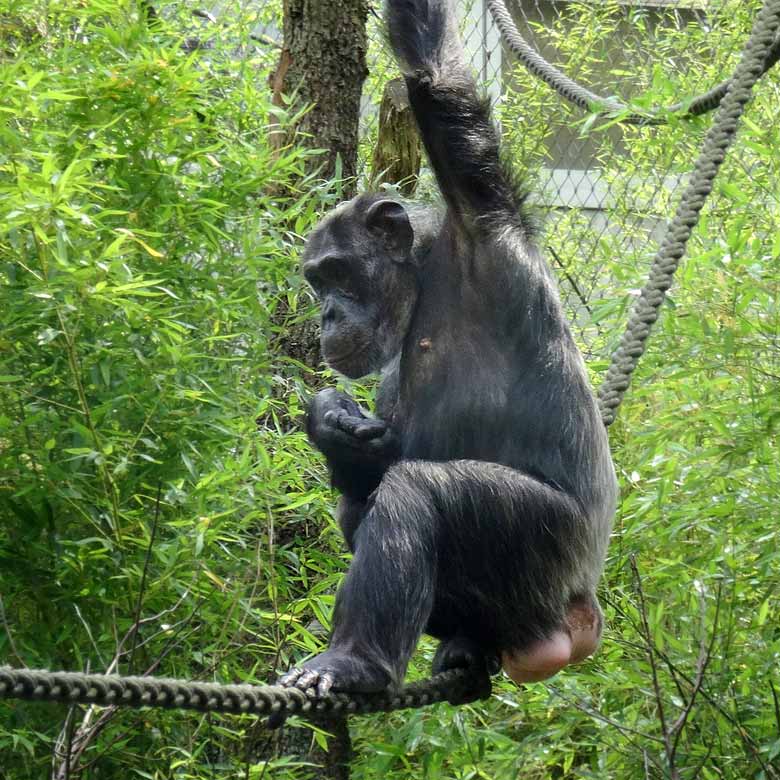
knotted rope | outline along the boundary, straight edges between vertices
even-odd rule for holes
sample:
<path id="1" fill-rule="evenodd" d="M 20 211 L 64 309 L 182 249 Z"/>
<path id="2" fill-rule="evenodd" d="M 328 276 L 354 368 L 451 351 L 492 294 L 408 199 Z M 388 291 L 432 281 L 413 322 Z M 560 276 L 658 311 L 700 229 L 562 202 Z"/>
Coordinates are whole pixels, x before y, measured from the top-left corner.
<path id="1" fill-rule="evenodd" d="M 444 701 L 463 703 L 474 699 L 467 673 L 461 670 L 446 671 L 427 680 L 410 684 L 395 692 L 384 692 L 376 694 L 335 693 L 319 698 L 294 688 L 268 685 L 228 685 L 149 677 L 133 677 L 38 670 L 21 670 L 0 666 L 0 699 L 10 699 L 104 706 L 145 707 L 266 716 L 300 714 L 310 718 L 319 716 L 360 714 L 420 707 Z"/>

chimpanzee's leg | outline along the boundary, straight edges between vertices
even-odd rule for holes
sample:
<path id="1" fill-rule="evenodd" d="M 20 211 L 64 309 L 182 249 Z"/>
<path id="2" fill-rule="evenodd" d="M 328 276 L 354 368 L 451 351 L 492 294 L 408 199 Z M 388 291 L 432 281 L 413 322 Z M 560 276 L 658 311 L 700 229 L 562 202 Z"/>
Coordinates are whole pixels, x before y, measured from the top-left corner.
<path id="1" fill-rule="evenodd" d="M 337 598 L 330 649 L 281 678 L 284 685 L 306 688 L 314 686 L 321 695 L 330 689 L 372 692 L 401 681 L 418 638 L 428 623 L 456 627 L 456 633 L 482 647 L 486 655 L 525 648 L 549 636 L 562 624 L 572 595 L 592 592 L 601 567 L 589 560 L 602 554 L 603 542 L 576 502 L 566 494 L 514 469 L 480 461 L 423 462 L 406 460 L 389 468 L 355 537 L 355 556 Z"/>
<path id="2" fill-rule="evenodd" d="M 434 533 L 438 515 L 429 491 L 416 479 L 410 478 L 408 464 L 399 464 L 389 469 L 375 494 L 369 499 L 373 504 L 357 529 L 354 538 L 354 557 L 336 600 L 330 649 L 281 678 L 281 684 L 303 688 L 315 687 L 321 696 L 330 689 L 370 692 L 381 690 L 402 679 L 407 662 L 424 627 L 432 607 L 436 580 L 436 558 L 434 548 Z"/>

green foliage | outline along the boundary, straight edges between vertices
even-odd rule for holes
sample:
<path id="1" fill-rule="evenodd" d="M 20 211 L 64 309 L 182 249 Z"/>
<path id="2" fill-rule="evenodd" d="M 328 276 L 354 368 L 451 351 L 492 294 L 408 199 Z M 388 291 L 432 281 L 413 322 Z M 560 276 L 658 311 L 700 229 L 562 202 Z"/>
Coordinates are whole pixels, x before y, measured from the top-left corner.
<path id="1" fill-rule="evenodd" d="M 266 54 L 235 49 L 254 19 L 230 19 L 216 30 L 188 30 L 178 18 L 148 22 L 135 3 L 13 4 L 2 9 L 0 87 L 0 484 L 0 594 L 3 610 L 1 661 L 50 668 L 89 668 L 239 680 L 265 679 L 294 636 L 282 628 L 300 612 L 326 614 L 333 582 L 308 589 L 328 552 L 299 545 L 328 525 L 323 475 L 299 428 L 301 368 L 276 346 L 312 308 L 295 269 L 299 237 L 330 202 L 329 190 L 301 177 L 303 153 L 294 146 L 275 152 L 269 142 L 270 125 L 293 122 L 268 102 Z M 102 777 L 120 772 L 152 778 L 162 765 L 151 758 L 161 750 L 182 778 L 187 768 L 212 764 L 220 750 L 192 742 L 205 722 L 164 716 L 143 729 L 148 716 L 121 712 L 85 753 L 84 764 L 113 746 L 99 762 Z M 44 777 L 64 711 L 4 704 L 0 708 L 0 773 L 15 778 Z M 185 35 L 198 34 L 213 47 L 189 54 L 181 48 Z M 221 741 L 228 746 L 240 727 L 226 722 Z"/>
<path id="2" fill-rule="evenodd" d="M 219 25 L 196 25 L 186 8 L 158 3 L 158 21 L 131 3 L 0 1 L 0 545 L 0 663 L 259 683 L 321 645 L 345 559 L 321 460 L 312 453 L 298 425 L 305 388 L 319 381 L 300 361 L 299 339 L 312 307 L 295 268 L 300 237 L 332 202 L 337 186 L 302 178 L 303 151 L 271 148 L 270 129 L 295 121 L 269 103 L 267 76 L 276 54 L 272 46 L 246 47 L 248 36 L 277 6 L 227 4 Z M 780 659 L 778 530 L 780 391 L 780 80 L 772 74 L 759 87 L 611 436 L 623 492 L 602 594 L 608 626 L 599 656 L 547 683 L 518 688 L 500 681 L 490 702 L 353 719 L 356 779 L 681 778 L 774 780 L 780 776 Z M 500 110 L 513 158 L 532 171 L 549 158 L 563 129 L 574 127 L 603 171 L 608 226 L 583 211 L 559 209 L 550 219 L 542 241 L 554 254 L 566 299 L 597 380 L 652 255 L 660 224 L 672 211 L 709 119 L 657 128 L 609 129 L 566 108 L 558 97 L 519 70 Z M 64 738 L 88 736 L 78 760 L 86 778 L 304 778 L 313 773 L 299 757 L 271 758 L 267 736 L 252 720 L 159 711 L 74 712 L 68 727 L 65 707 L 4 702 L 0 704 L 0 777 L 16 780 L 50 777 L 52 754 Z M 553 41 L 569 71 L 600 89 L 648 105 L 665 105 L 717 82 L 731 66 L 758 3 L 727 0 L 709 26 L 608 3 L 573 3 L 538 32 Z M 410 672 L 426 674 L 434 644 L 424 641 Z M 630 68 L 649 48 L 655 68 Z M 625 63 L 608 68 L 619 39 Z M 181 44 L 196 35 L 202 45 L 190 53 Z"/>

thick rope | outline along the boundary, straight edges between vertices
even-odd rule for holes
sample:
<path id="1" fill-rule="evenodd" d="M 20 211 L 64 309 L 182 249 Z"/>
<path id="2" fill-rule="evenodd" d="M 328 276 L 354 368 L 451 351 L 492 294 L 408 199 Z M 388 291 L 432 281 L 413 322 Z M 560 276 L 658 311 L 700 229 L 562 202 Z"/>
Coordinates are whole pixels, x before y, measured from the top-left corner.
<path id="1" fill-rule="evenodd" d="M 545 59 L 520 33 L 506 4 L 506 0 L 487 0 L 488 7 L 505 43 L 529 72 L 546 83 L 565 99 L 585 111 L 596 112 L 611 116 L 618 116 L 621 122 L 644 125 L 657 125 L 665 123 L 667 115 L 678 114 L 685 119 L 710 112 L 719 105 L 730 87 L 732 80 L 726 80 L 707 92 L 692 99 L 680 102 L 661 110 L 642 114 L 633 112 L 628 105 L 616 99 L 601 96 L 568 77 Z M 760 77 L 780 60 L 780 36 L 771 42 L 762 59 Z"/>
<path id="2" fill-rule="evenodd" d="M 646 342 L 685 250 L 727 151 L 735 137 L 739 120 L 750 97 L 753 88 L 764 73 L 763 67 L 780 25 L 780 0 L 765 0 L 739 62 L 729 83 L 729 87 L 705 139 L 688 184 L 682 195 L 678 208 L 652 263 L 648 279 L 640 294 L 598 394 L 600 411 L 605 425 L 611 426 L 639 359 L 646 349 Z"/>
<path id="3" fill-rule="evenodd" d="M 322 698 L 315 697 L 312 691 L 305 693 L 297 689 L 278 686 L 227 685 L 148 677 L 130 677 L 64 672 L 53 673 L 45 670 L 22 670 L 0 666 L 0 699 L 10 699 L 104 706 L 147 707 L 265 716 L 281 714 L 286 716 L 298 714 L 308 717 L 370 713 L 420 707 L 444 701 L 463 703 L 474 699 L 467 673 L 461 670 L 446 671 L 427 680 L 409 684 L 398 691 L 373 694 L 356 694 L 332 693 Z"/>

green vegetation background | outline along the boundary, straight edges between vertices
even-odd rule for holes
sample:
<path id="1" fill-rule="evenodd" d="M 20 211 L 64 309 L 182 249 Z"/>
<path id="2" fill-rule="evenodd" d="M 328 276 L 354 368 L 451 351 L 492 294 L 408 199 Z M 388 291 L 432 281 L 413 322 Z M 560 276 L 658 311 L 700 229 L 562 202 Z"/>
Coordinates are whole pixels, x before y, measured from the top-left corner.
<path id="1" fill-rule="evenodd" d="M 299 424 L 307 392 L 330 378 L 301 363 L 314 305 L 296 270 L 302 235 L 339 196 L 338 184 L 305 176 L 302 145 L 272 152 L 268 127 L 295 121 L 269 104 L 267 76 L 277 51 L 247 44 L 249 33 L 274 4 L 251 10 L 228 2 L 220 26 L 200 26 L 179 6 L 161 4 L 165 20 L 150 24 L 134 2 L 0 0 L 0 663 L 41 668 L 142 673 L 206 680 L 261 682 L 320 646 L 347 557 L 331 516 L 334 500 L 321 459 L 308 446 Z M 780 778 L 779 556 L 780 426 L 780 81 L 775 73 L 759 89 L 611 437 L 623 491 L 602 593 L 608 625 L 600 655 L 580 668 L 522 690 L 502 681 L 490 702 L 354 719 L 355 778 L 718 778 Z M 564 214 L 546 239 L 575 278 L 597 279 L 597 293 L 572 309 L 597 382 L 652 252 L 647 227 L 670 213 L 675 200 L 652 182 L 688 170 L 709 119 L 623 133 L 618 159 L 613 135 L 588 122 L 615 194 L 612 218 L 632 240 L 593 234 L 581 213 Z M 268 759 L 268 739 L 254 720 L 158 711 L 77 712 L 72 725 L 101 725 L 83 754 L 81 778 L 304 778 L 311 770 L 291 757 Z M 0 706 L 0 779 L 48 778 L 68 712 L 66 707 L 2 702 Z M 691 25 L 654 43 L 659 68 L 635 85 L 662 104 L 721 79 L 736 55 L 713 50 L 702 27 Z M 516 160 L 533 166 L 554 126 L 582 121 L 549 92 L 520 74 L 501 111 Z M 620 18 L 646 33 L 646 15 L 574 3 L 566 11 L 576 36 L 550 30 L 584 78 L 599 62 Z M 721 17 L 735 47 L 745 37 L 756 2 L 731 3 Z M 411 673 L 425 674 L 433 646 L 424 640 Z M 194 34 L 213 45 L 187 53 L 181 43 Z M 693 68 L 664 68 L 676 56 L 689 58 Z"/>

